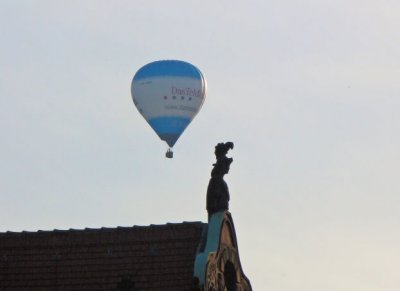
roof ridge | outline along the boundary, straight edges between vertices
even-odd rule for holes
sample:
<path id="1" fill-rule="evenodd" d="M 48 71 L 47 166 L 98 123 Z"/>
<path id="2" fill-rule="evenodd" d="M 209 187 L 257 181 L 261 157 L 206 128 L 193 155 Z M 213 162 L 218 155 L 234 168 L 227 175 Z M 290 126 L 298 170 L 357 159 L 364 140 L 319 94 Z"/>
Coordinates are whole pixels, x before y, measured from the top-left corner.
<path id="1" fill-rule="evenodd" d="M 167 227 L 171 226 L 196 225 L 203 225 L 208 223 L 200 221 L 185 221 L 181 222 L 169 222 L 162 224 L 139 225 L 127 226 L 103 227 L 94 228 L 90 227 L 80 228 L 58 229 L 48 230 L 44 230 L 40 229 L 35 231 L 29 231 L 25 230 L 19 231 L 8 231 L 0 232 L 0 235 L 15 234 L 26 234 L 49 233 L 57 233 L 80 232 L 85 232 L 83 231 L 90 232 L 109 231 L 122 230 L 143 229 L 150 228 L 148 229 L 154 228 Z"/>

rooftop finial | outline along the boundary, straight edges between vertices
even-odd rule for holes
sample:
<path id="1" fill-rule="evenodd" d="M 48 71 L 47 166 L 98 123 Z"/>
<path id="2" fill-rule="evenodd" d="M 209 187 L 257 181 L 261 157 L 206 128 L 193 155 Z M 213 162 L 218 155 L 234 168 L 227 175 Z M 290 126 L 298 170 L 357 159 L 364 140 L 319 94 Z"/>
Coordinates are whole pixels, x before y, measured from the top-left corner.
<path id="1" fill-rule="evenodd" d="M 209 219 L 213 213 L 222 211 L 229 210 L 229 203 L 230 197 L 228 187 L 226 183 L 223 179 L 224 175 L 228 173 L 233 159 L 225 156 L 229 150 L 234 148 L 233 142 L 228 142 L 224 143 L 218 143 L 215 147 L 216 163 L 212 165 L 214 166 L 211 173 L 211 179 L 210 179 L 207 191 L 207 208 Z"/>

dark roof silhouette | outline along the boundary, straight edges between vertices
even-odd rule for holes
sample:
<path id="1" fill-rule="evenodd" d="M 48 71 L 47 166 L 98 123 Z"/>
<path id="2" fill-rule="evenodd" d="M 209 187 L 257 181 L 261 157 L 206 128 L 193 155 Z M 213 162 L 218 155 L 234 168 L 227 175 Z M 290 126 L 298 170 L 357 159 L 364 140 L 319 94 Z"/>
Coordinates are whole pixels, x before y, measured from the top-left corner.
<path id="1" fill-rule="evenodd" d="M 60 230 L 29 232 L 10 232 L 0 233 L 0 290 L 27 290 L 31 291 L 66 290 L 160 290 L 186 291 L 196 290 L 193 280 L 194 260 L 207 224 L 200 222 L 185 222 L 174 224 L 92 229 L 87 228 L 79 230 L 72 229 L 64 231 Z"/>

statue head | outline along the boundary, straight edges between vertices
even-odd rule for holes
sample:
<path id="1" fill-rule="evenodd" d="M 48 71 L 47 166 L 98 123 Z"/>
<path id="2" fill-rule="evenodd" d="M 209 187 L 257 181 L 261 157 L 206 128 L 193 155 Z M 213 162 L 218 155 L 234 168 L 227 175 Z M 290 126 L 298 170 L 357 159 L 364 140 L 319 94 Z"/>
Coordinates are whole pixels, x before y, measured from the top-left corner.
<path id="1" fill-rule="evenodd" d="M 213 177 L 222 177 L 229 172 L 230 166 L 231 162 L 232 163 L 233 159 L 231 158 L 226 157 L 226 155 L 229 150 L 229 149 L 233 149 L 234 146 L 232 142 L 228 142 L 226 143 L 220 143 L 215 146 L 215 155 L 217 160 L 215 164 L 213 164 L 214 167 L 211 173 L 212 178 Z"/>
<path id="2" fill-rule="evenodd" d="M 228 142 L 224 143 L 218 143 L 215 147 L 215 153 L 217 161 L 217 163 L 219 159 L 223 157 L 226 157 L 226 155 L 229 150 L 234 148 L 234 146 L 233 142 Z"/>

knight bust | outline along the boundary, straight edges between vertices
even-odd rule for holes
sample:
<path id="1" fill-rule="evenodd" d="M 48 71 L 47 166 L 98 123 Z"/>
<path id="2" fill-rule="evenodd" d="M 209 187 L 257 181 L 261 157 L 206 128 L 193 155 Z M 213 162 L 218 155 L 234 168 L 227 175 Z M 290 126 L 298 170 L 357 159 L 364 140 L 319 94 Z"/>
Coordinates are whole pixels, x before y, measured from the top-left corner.
<path id="1" fill-rule="evenodd" d="M 227 152 L 231 149 L 233 149 L 234 145 L 232 142 L 228 142 L 224 143 L 218 143 L 215 147 L 216 164 L 213 164 L 214 167 L 211 172 L 211 179 L 210 179 L 207 191 L 207 203 L 206 207 L 208 212 L 208 216 L 211 217 L 212 214 L 222 211 L 229 210 L 229 203 L 230 197 L 228 187 L 226 183 L 223 179 L 224 175 L 228 173 L 233 159 L 226 157 Z"/>

